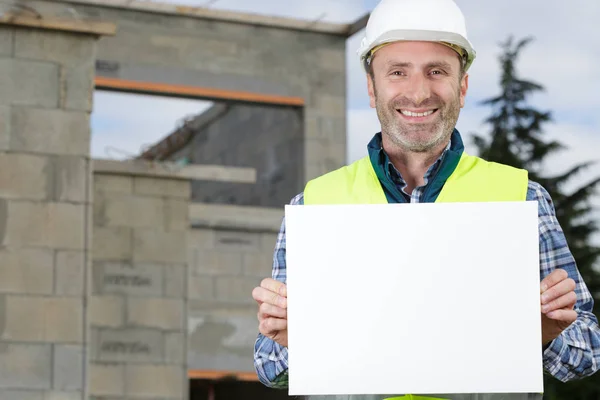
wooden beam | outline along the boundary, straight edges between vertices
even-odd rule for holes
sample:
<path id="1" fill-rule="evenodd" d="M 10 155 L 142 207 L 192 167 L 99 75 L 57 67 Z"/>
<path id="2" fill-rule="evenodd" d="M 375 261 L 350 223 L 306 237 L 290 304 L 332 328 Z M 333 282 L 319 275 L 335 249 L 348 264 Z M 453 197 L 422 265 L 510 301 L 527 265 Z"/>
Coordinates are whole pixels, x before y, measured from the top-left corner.
<path id="1" fill-rule="evenodd" d="M 96 76 L 95 81 L 95 85 L 96 89 L 101 89 L 136 93 L 153 94 L 192 98 L 199 98 L 211 100 L 221 100 L 238 101 L 293 106 L 304 106 L 304 99 L 299 97 L 290 97 L 229 90 L 218 89 L 161 83 L 126 80 L 116 78 L 112 78 L 100 76 Z"/>
<path id="2" fill-rule="evenodd" d="M 116 34 L 116 24 L 105 22 L 87 21 L 67 20 L 50 17 L 42 17 L 38 18 L 31 16 L 20 16 L 9 13 L 0 14 L 0 25 L 9 25 L 52 30 L 90 34 L 101 36 L 112 36 Z"/>
<path id="3" fill-rule="evenodd" d="M 257 382 L 259 381 L 256 373 L 248 372 L 222 371 L 204 370 L 188 370 L 188 378 L 191 379 L 219 380 L 224 379 L 234 379 L 240 381 Z"/>

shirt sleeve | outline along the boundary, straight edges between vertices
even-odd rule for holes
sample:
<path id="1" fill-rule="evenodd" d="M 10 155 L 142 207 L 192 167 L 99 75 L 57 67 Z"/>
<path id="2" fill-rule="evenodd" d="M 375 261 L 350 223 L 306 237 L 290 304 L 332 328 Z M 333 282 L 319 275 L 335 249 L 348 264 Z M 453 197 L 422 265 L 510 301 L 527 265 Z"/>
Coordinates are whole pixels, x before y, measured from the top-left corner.
<path id="1" fill-rule="evenodd" d="M 563 382 L 591 375 L 597 371 L 600 359 L 600 330 L 597 319 L 592 311 L 594 303 L 593 298 L 581 276 L 568 246 L 565 236 L 556 216 L 552 200 L 548 192 L 538 183 L 529 181 L 527 200 L 537 200 L 539 206 L 538 211 L 540 258 L 540 274 L 542 279 L 556 269 L 564 269 L 576 283 L 576 290 L 577 300 L 575 308 L 578 314 L 576 321 L 572 324 L 559 336 L 549 344 L 543 352 L 543 363 L 545 372 Z"/>
<path id="2" fill-rule="evenodd" d="M 283 389 L 288 387 L 288 362 L 287 358 L 288 354 L 287 348 L 266 337 L 259 333 L 254 345 L 254 364 L 256 372 L 260 382 L 269 387 Z M 283 218 L 275 247 L 273 257 L 272 278 L 285 283 L 286 281 L 286 247 L 285 218 Z M 290 205 L 303 205 L 303 192 L 292 199 Z"/>

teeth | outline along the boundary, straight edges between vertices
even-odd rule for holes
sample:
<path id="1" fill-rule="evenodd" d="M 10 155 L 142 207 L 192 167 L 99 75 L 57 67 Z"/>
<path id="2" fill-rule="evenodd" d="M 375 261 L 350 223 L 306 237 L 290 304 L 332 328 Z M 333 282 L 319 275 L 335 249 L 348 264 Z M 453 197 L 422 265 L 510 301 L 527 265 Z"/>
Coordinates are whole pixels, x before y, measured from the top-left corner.
<path id="1" fill-rule="evenodd" d="M 399 111 L 404 115 L 412 117 L 422 117 L 431 115 L 434 111 L 435 110 L 431 110 L 424 113 L 414 113 L 410 111 L 402 110 Z"/>

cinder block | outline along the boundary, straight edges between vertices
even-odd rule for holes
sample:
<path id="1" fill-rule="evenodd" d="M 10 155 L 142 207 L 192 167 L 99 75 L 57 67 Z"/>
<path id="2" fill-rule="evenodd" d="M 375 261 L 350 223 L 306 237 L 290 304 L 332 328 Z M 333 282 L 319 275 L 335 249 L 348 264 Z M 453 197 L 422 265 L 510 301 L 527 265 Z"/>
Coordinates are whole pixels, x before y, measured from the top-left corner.
<path id="1" fill-rule="evenodd" d="M 124 298 L 120 296 L 97 296 L 95 295 L 90 297 L 89 309 L 88 313 L 91 326 L 98 327 L 105 327 L 118 328 L 124 326 L 125 306 Z"/>
<path id="2" fill-rule="evenodd" d="M 10 146 L 12 150 L 50 154 L 88 156 L 90 151 L 90 130 L 89 113 L 81 111 L 67 111 L 55 109 L 41 109 L 35 108 L 13 107 L 11 115 L 11 139 Z M 37 78 L 36 83 L 41 79 Z"/>
<path id="3" fill-rule="evenodd" d="M 49 161 L 47 157 L 43 157 L 25 154 L 5 153 L 0 153 L 0 196 L 4 198 L 11 199 L 43 200 L 47 198 L 47 193 L 48 182 L 50 175 Z M 4 122 L 0 120 L 0 130 Z"/>
<path id="4" fill-rule="evenodd" d="M 96 173 L 94 175 L 94 188 L 95 192 L 105 193 L 124 194 L 131 194 L 133 191 L 133 177 L 129 176 L 111 175 L 107 175 Z"/>
<path id="5" fill-rule="evenodd" d="M 0 105 L 22 105 L 53 108 L 58 107 L 59 91 L 59 69 L 57 65 L 49 63 L 34 61 L 18 60 L 10 58 L 0 58 Z"/>
<path id="6" fill-rule="evenodd" d="M 311 63 L 316 61 L 319 68 L 323 70 L 337 72 L 341 75 L 345 75 L 346 65 L 346 54 L 342 47 L 338 49 L 332 48 L 333 49 L 323 48 L 317 49 L 311 57 Z"/>
<path id="7" fill-rule="evenodd" d="M 0 56 L 12 56 L 14 51 L 14 28 L 4 26 L 0 26 Z"/>
<path id="8" fill-rule="evenodd" d="M 127 322 L 133 326 L 142 327 L 155 328 L 167 330 L 182 330 L 184 327 L 185 302 L 181 299 L 147 298 L 137 298 L 131 297 L 127 299 Z"/>
<path id="9" fill-rule="evenodd" d="M 1 390 L 0 393 L 2 400 L 44 400 L 44 391 L 34 390 Z"/>
<path id="10" fill-rule="evenodd" d="M 169 364 L 173 364 L 186 365 L 187 345 L 187 338 L 184 333 L 164 333 L 165 347 L 165 362 Z"/>
<path id="11" fill-rule="evenodd" d="M 273 256 L 277 243 L 279 233 L 273 232 L 262 233 L 260 238 L 261 244 L 261 250 L 262 254 L 268 255 L 271 257 Z"/>
<path id="12" fill-rule="evenodd" d="M 215 296 L 218 301 L 229 303 L 239 303 L 250 304 L 254 302 L 252 295 L 252 291 L 255 287 L 260 285 L 261 278 L 257 277 L 255 278 L 247 277 L 225 276 L 215 277 Z"/>
<path id="13" fill-rule="evenodd" d="M 318 110 L 320 116 L 335 117 L 344 117 L 346 110 L 346 100 L 344 96 L 335 96 L 323 93 L 316 93 L 313 96 L 313 102 L 314 108 Z"/>
<path id="14" fill-rule="evenodd" d="M 124 227 L 101 227 L 95 226 L 93 232 L 93 245 L 92 249 L 94 261 L 110 260 L 114 261 L 123 260 L 129 260 L 133 257 L 132 244 L 132 229 Z"/>
<path id="15" fill-rule="evenodd" d="M 270 277 L 272 273 L 273 257 L 272 255 L 268 256 L 264 254 L 243 254 L 243 271 L 244 275 L 255 277 Z"/>
<path id="16" fill-rule="evenodd" d="M 70 391 L 66 392 L 60 391 L 45 391 L 44 394 L 43 400 L 85 400 L 83 397 L 81 392 L 77 391 Z"/>
<path id="17" fill-rule="evenodd" d="M 91 112 L 93 104 L 94 78 L 95 69 L 93 59 L 87 63 L 76 67 L 68 68 L 63 68 L 61 76 L 61 83 L 62 87 L 61 96 L 59 100 L 61 108 L 72 110 Z"/>
<path id="18" fill-rule="evenodd" d="M 61 64 L 67 66 L 86 64 L 95 58 L 95 37 L 71 33 L 29 29 L 18 29 L 15 35 L 15 43 L 14 54 L 16 58 L 46 61 Z"/>
<path id="19" fill-rule="evenodd" d="M 93 281 L 94 293 L 102 294 L 113 293 L 117 293 L 135 296 L 139 295 L 146 296 L 161 296 L 163 293 L 163 271 L 164 267 L 160 265 L 139 263 L 131 264 L 127 263 L 103 262 L 95 262 L 93 266 Z"/>
<path id="20" fill-rule="evenodd" d="M 0 251 L 0 293 L 27 294 L 52 294 L 54 282 L 53 255 L 53 251 L 42 249 L 5 249 Z"/>
<path id="21" fill-rule="evenodd" d="M 242 273 L 242 257 L 245 253 L 237 252 L 230 252 L 195 249 L 194 264 L 190 266 L 192 276 L 193 275 L 234 275 Z M 252 255 L 256 253 L 248 253 Z"/>
<path id="22" fill-rule="evenodd" d="M 205 229 L 193 228 L 188 232 L 189 242 L 190 246 L 194 248 L 205 249 L 214 249 L 216 241 L 215 236 L 215 231 L 211 229 Z"/>
<path id="23" fill-rule="evenodd" d="M 164 293 L 165 297 L 182 298 L 187 298 L 187 288 L 186 281 L 188 269 L 187 265 L 171 265 L 164 267 Z"/>
<path id="24" fill-rule="evenodd" d="M 191 192 L 190 182 L 188 180 L 159 178 L 139 177 L 134 177 L 134 193 L 140 195 L 189 199 Z"/>
<path id="25" fill-rule="evenodd" d="M 8 218 L 6 230 L 5 244 L 17 246 L 30 246 L 80 250 L 84 249 L 84 238 L 83 234 L 85 206 L 65 203 L 41 203 L 10 201 L 8 205 Z"/>
<path id="26" fill-rule="evenodd" d="M 91 396 L 114 396 L 116 397 L 125 395 L 125 366 L 117 364 L 105 364 L 91 363 L 89 370 L 90 374 L 89 379 L 89 391 Z"/>
<path id="27" fill-rule="evenodd" d="M 214 278 L 209 276 L 191 276 L 187 278 L 188 290 L 188 299 L 193 300 L 211 301 L 215 299 L 215 289 Z"/>
<path id="28" fill-rule="evenodd" d="M 85 256 L 83 252 L 77 251 L 56 251 L 56 266 L 55 289 L 55 293 L 59 295 L 70 296 L 80 296 L 84 294 L 85 276 Z"/>
<path id="29" fill-rule="evenodd" d="M 34 389 L 51 389 L 51 384 L 52 367 L 51 356 L 52 352 L 51 345 L 23 344 L 18 344 L 0 343 L 0 384 L 0 388 L 36 390 Z"/>
<path id="30" fill-rule="evenodd" d="M 133 258 L 134 262 L 174 263 L 183 264 L 187 263 L 187 232 L 183 231 L 179 232 L 163 232 L 156 230 L 134 230 L 133 249 Z"/>
<path id="31" fill-rule="evenodd" d="M 87 162 L 86 158 L 78 156 L 60 156 L 52 159 L 52 163 L 54 168 L 50 199 L 54 201 L 63 202 L 73 202 L 82 203 L 86 201 L 87 190 L 86 185 L 88 179 L 91 179 L 91 174 L 88 175 Z M 87 199 L 89 203 L 92 199 Z"/>
<path id="32" fill-rule="evenodd" d="M 163 200 L 159 198 L 147 198 L 136 196 L 120 196 L 116 197 L 108 196 L 102 196 L 95 205 L 94 214 L 104 226 L 126 226 L 136 228 L 146 228 L 163 229 L 165 205 Z"/>
<path id="33" fill-rule="evenodd" d="M 54 345 L 53 370 L 53 389 L 59 391 L 65 391 L 82 390 L 84 386 L 83 365 L 84 348 L 82 346 L 64 345 Z"/>
<path id="34" fill-rule="evenodd" d="M 125 373 L 126 396 L 138 398 L 181 398 L 184 394 L 185 373 L 183 367 L 177 366 L 141 365 L 127 365 Z"/>
<path id="35" fill-rule="evenodd" d="M 225 252 L 260 252 L 260 234 L 258 233 L 231 231 L 217 230 L 215 233 L 215 249 Z"/>
<path id="36" fill-rule="evenodd" d="M 160 330 L 131 328 L 122 330 L 106 329 L 101 329 L 97 336 L 97 342 L 93 344 L 94 361 L 103 362 L 153 363 L 161 363 L 164 359 L 164 351 L 163 334 Z"/>
<path id="37" fill-rule="evenodd" d="M 168 231 L 186 231 L 190 228 L 189 209 L 189 200 L 171 199 L 167 199 L 165 202 L 165 210 L 164 214 L 165 218 L 165 229 Z"/>
<path id="38" fill-rule="evenodd" d="M 83 343 L 83 323 L 82 317 L 83 303 L 81 299 L 71 298 L 58 298 L 26 297 L 11 295 L 7 295 L 1 300 L 5 324 L 1 339 L 9 341 L 31 342 L 76 343 Z"/>
<path id="39" fill-rule="evenodd" d="M 9 149 L 10 141 L 10 108 L 7 106 L 0 106 L 0 151 Z"/>

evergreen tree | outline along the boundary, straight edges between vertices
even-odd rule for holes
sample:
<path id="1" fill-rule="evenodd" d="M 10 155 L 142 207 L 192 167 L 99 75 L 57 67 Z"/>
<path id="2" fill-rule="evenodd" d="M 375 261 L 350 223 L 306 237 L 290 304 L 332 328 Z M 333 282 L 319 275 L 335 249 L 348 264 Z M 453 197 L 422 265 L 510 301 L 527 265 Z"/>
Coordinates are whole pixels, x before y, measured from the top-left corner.
<path id="1" fill-rule="evenodd" d="M 590 199 L 600 182 L 600 176 L 591 178 L 588 183 L 568 192 L 566 186 L 577 176 L 589 168 L 594 163 L 587 162 L 576 165 L 561 174 L 552 176 L 545 171 L 544 164 L 547 157 L 565 148 L 560 142 L 544 139 L 543 125 L 552 121 L 551 113 L 547 111 L 540 111 L 528 105 L 527 100 L 529 96 L 544 89 L 540 84 L 519 78 L 516 69 L 516 62 L 521 51 L 532 39 L 526 38 L 514 43 L 512 36 L 502 46 L 502 51 L 499 59 L 502 72 L 500 82 L 501 93 L 497 96 L 484 100 L 482 104 L 491 108 L 493 113 L 484 121 L 491 126 L 489 136 L 474 135 L 473 142 L 482 158 L 526 169 L 530 172 L 530 178 L 544 186 L 552 197 L 558 220 L 561 225 L 580 272 L 594 297 L 596 304 L 600 301 L 600 273 L 593 267 L 600 259 L 600 248 L 590 242 L 591 237 L 599 228 L 591 213 L 592 209 Z M 564 384 L 549 376 L 545 377 L 545 399 L 556 400 L 600 399 L 600 373 L 588 378 Z"/>

